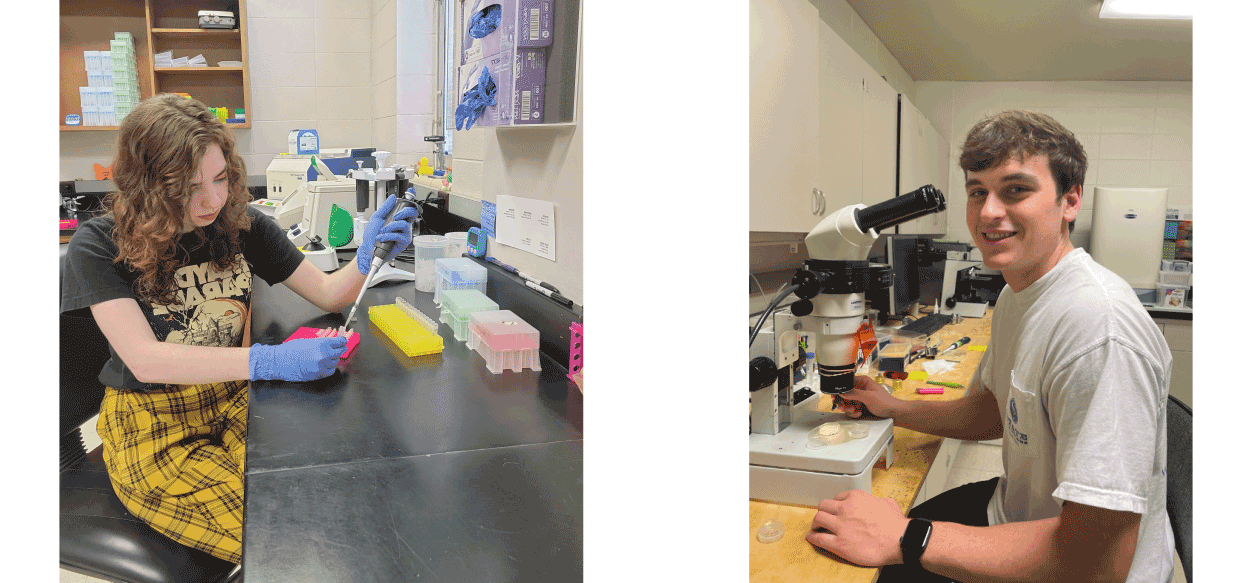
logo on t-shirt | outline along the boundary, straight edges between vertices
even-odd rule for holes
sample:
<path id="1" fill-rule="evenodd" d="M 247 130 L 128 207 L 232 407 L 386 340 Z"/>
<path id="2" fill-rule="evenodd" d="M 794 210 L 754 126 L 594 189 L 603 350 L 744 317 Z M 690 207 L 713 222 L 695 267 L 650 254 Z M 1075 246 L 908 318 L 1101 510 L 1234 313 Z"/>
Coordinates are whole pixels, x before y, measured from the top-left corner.
<path id="1" fill-rule="evenodd" d="M 1015 399 L 1011 398 L 1009 401 L 1009 412 L 1010 418 L 1008 426 L 1009 433 L 1015 441 L 1021 445 L 1028 445 L 1028 435 L 1017 430 L 1016 425 L 1018 422 L 1018 414 Z"/>

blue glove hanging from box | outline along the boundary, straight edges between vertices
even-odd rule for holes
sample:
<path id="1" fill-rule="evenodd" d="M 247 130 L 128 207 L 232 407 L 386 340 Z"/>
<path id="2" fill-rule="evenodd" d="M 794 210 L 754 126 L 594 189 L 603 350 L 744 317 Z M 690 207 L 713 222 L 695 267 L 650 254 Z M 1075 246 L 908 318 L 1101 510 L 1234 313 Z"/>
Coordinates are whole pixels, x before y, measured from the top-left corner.
<path id="1" fill-rule="evenodd" d="M 486 107 L 495 105 L 497 88 L 487 67 L 483 67 L 482 73 L 477 84 L 464 93 L 462 99 L 455 112 L 457 130 L 464 129 L 469 130 L 484 111 Z"/>
<path id="2" fill-rule="evenodd" d="M 470 36 L 474 38 L 483 38 L 496 30 L 501 22 L 501 6 L 498 4 L 493 4 L 473 14 L 470 19 L 469 30 Z"/>

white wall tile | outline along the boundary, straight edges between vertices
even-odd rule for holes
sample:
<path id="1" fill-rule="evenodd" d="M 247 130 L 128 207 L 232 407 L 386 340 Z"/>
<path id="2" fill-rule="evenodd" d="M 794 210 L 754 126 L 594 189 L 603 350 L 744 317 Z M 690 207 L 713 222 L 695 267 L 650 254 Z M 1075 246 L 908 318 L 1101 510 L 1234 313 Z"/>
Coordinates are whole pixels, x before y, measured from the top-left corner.
<path id="1" fill-rule="evenodd" d="M 285 86 L 281 87 L 253 86 L 251 91 L 252 105 L 252 111 L 247 113 L 252 122 L 261 121 L 273 121 L 286 120 L 291 118 L 293 111 L 299 111 L 299 115 L 312 115 L 316 117 L 321 117 L 313 107 L 311 112 L 308 106 L 314 103 L 317 89 L 311 86 L 305 87 Z"/>
<path id="2" fill-rule="evenodd" d="M 371 78 L 371 61 L 369 53 L 330 53 L 315 55 L 316 79 L 316 86 L 350 86 L 355 87 L 368 86 Z"/>
<path id="3" fill-rule="evenodd" d="M 1098 157 L 1101 160 L 1147 160 L 1151 158 L 1151 141 L 1148 136 L 1143 136 L 1139 134 L 1101 134 L 1100 139 L 1100 145 Z"/>
<path id="4" fill-rule="evenodd" d="M 1149 178 L 1150 186 L 1192 186 L 1192 162 L 1187 160 L 1174 161 L 1170 160 L 1155 160 L 1151 166 Z"/>
<path id="5" fill-rule="evenodd" d="M 486 198 L 483 185 L 484 167 L 483 162 L 474 160 L 463 160 L 458 158 L 453 161 L 453 181 L 452 191 L 456 193 L 470 198 L 495 202 L 494 194 Z"/>
<path id="6" fill-rule="evenodd" d="M 437 72 L 435 64 L 438 58 L 438 39 L 436 35 L 415 35 L 408 37 L 401 35 L 397 38 L 398 43 L 397 64 L 396 72 L 401 75 L 408 74 L 432 74 Z"/>
<path id="7" fill-rule="evenodd" d="M 438 23 L 441 19 L 441 10 L 436 2 L 429 0 L 398 0 L 396 7 L 396 15 L 397 33 L 399 37 L 422 35 L 433 35 L 437 33 Z"/>
<path id="8" fill-rule="evenodd" d="M 1075 134 L 1086 133 L 1095 133 L 1099 131 L 1101 117 L 1098 109 L 1094 108 L 1048 108 L 1047 113 L 1066 128 Z"/>
<path id="9" fill-rule="evenodd" d="M 374 143 L 378 149 L 393 152 L 397 151 L 396 130 L 397 117 L 393 115 L 391 116 L 375 118 L 373 125 L 373 130 L 372 134 Z"/>
<path id="10" fill-rule="evenodd" d="M 1153 159 L 1160 160 L 1192 160 L 1192 134 L 1156 134 L 1152 136 L 1151 151 Z"/>
<path id="11" fill-rule="evenodd" d="M 315 92 L 315 111 L 317 119 L 362 120 L 373 120 L 373 114 L 372 91 L 367 87 L 316 87 Z"/>
<path id="12" fill-rule="evenodd" d="M 373 61 L 371 69 L 371 82 L 375 85 L 389 79 L 393 80 L 396 76 L 397 64 L 396 39 L 391 39 L 383 43 L 380 48 L 373 52 Z"/>
<path id="13" fill-rule="evenodd" d="M 1168 188 L 1167 205 L 1170 208 L 1182 208 L 1193 209 L 1193 190 L 1192 186 L 1177 186 Z"/>
<path id="14" fill-rule="evenodd" d="M 329 148 L 368 147 L 373 146 L 371 122 L 363 120 L 350 120 L 332 119 L 318 121 L 318 132 L 322 147 Z"/>
<path id="15" fill-rule="evenodd" d="M 301 18 L 306 17 L 314 13 L 314 0 L 252 0 L 246 3 L 246 9 L 249 28 L 253 19 L 262 18 Z"/>
<path id="16" fill-rule="evenodd" d="M 370 20 L 372 16 L 372 8 L 368 6 L 363 6 L 361 0 L 314 0 L 314 16 L 320 19 L 325 18 L 359 18 Z"/>
<path id="17" fill-rule="evenodd" d="M 376 50 L 381 47 L 384 43 L 395 38 L 397 30 L 396 25 L 396 13 L 394 0 L 386 0 L 382 5 L 380 10 L 376 13 L 372 21 L 373 32 L 371 49 Z"/>
<path id="18" fill-rule="evenodd" d="M 420 115 L 430 115 L 435 113 L 434 94 L 434 85 L 437 79 L 432 75 L 399 75 L 396 79 L 396 90 L 397 112 L 401 114 Z"/>
<path id="19" fill-rule="evenodd" d="M 1151 162 L 1147 160 L 1100 160 L 1099 165 L 1098 185 L 1102 186 L 1125 187 L 1141 187 L 1148 186 Z"/>
<path id="20" fill-rule="evenodd" d="M 433 115 L 402 115 L 398 115 L 397 129 L 397 151 L 411 154 L 415 156 L 415 160 L 419 160 L 423 156 L 429 158 L 432 166 L 436 163 L 433 143 L 424 141 L 424 137 L 430 134 Z"/>
<path id="21" fill-rule="evenodd" d="M 247 22 L 249 52 L 268 54 L 277 53 L 313 53 L 316 45 L 311 41 L 314 37 L 314 18 L 253 18 Z"/>
<path id="22" fill-rule="evenodd" d="M 454 155 L 457 160 L 471 160 L 480 162 L 485 159 L 485 134 L 488 130 L 481 126 L 468 130 L 458 130 L 453 133 Z"/>
<path id="23" fill-rule="evenodd" d="M 372 97 L 372 105 L 375 119 L 383 117 L 392 117 L 397 114 L 396 103 L 396 89 L 395 78 L 393 77 L 374 86 Z"/>
<path id="24" fill-rule="evenodd" d="M 1183 108 L 1163 107 L 1155 109 L 1155 122 L 1154 129 L 1155 133 L 1192 134 L 1192 108 L 1187 109 Z"/>
<path id="25" fill-rule="evenodd" d="M 370 20 L 357 18 L 336 18 L 332 19 L 317 19 L 314 28 L 314 45 L 317 53 L 370 53 L 370 49 L 372 28 Z"/>
<path id="26" fill-rule="evenodd" d="M 1098 184 L 1099 174 L 1099 162 L 1096 158 L 1092 159 L 1089 159 L 1089 152 L 1087 149 L 1087 166 L 1084 184 L 1087 189 L 1092 188 L 1092 185 Z"/>
<path id="27" fill-rule="evenodd" d="M 1099 112 L 1100 119 L 1099 124 L 1101 133 L 1151 133 L 1154 126 L 1154 109 L 1144 108 L 1105 108 Z"/>
<path id="28" fill-rule="evenodd" d="M 266 54 L 249 51 L 249 78 L 253 91 L 256 87 L 313 86 L 317 85 L 317 64 L 308 54 L 292 53 L 282 53 Z"/>

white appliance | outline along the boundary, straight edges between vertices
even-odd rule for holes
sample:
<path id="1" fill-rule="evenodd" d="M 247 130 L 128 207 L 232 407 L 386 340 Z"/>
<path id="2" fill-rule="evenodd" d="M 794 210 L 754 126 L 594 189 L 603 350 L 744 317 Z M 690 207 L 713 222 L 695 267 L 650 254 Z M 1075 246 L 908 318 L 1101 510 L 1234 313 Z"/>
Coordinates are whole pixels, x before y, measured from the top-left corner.
<path id="1" fill-rule="evenodd" d="M 1135 289 L 1155 289 L 1161 260 L 1167 197 L 1167 188 L 1142 188 L 1094 187 L 1093 220 L 1089 252 L 1095 261 L 1122 277 Z"/>

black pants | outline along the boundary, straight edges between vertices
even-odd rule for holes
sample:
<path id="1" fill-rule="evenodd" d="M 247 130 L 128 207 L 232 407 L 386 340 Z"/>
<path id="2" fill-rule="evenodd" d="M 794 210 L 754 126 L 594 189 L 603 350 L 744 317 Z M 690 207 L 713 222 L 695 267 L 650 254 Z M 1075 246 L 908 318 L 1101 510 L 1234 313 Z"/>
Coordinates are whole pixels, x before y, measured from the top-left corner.
<path id="1" fill-rule="evenodd" d="M 989 480 L 967 484 L 942 493 L 914 508 L 907 515 L 911 518 L 924 518 L 937 522 L 951 522 L 971 526 L 988 526 L 987 508 L 998 482 L 998 477 Z M 950 583 L 949 578 L 936 575 L 922 568 L 903 565 L 892 565 L 881 568 L 877 583 L 901 583 L 905 582 L 934 583 Z"/>

